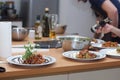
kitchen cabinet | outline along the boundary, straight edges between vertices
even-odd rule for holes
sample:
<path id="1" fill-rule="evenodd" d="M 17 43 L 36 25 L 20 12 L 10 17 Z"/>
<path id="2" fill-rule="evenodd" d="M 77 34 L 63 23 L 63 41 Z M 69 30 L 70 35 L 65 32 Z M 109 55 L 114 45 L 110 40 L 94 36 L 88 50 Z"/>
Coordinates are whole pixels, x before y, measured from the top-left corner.
<path id="1" fill-rule="evenodd" d="M 67 74 L 63 74 L 61 75 L 55 75 L 49 76 L 37 77 L 29 78 L 19 79 L 15 79 L 18 80 L 68 80 L 68 75 Z"/>
<path id="2" fill-rule="evenodd" d="M 120 68 L 116 68 L 114 69 L 109 69 L 99 70 L 86 72 L 72 73 L 69 74 L 69 80 L 116 80 L 120 79 L 120 75 L 119 77 L 120 72 Z"/>
<path id="3" fill-rule="evenodd" d="M 40 77 L 34 77 L 30 78 L 16 79 L 14 80 L 116 80 L 120 79 L 120 75 L 119 77 L 120 72 L 120 68 L 116 68 L 114 69 L 106 69 L 102 70 L 90 71 L 82 72 L 72 73 L 57 75 L 46 76 Z"/>

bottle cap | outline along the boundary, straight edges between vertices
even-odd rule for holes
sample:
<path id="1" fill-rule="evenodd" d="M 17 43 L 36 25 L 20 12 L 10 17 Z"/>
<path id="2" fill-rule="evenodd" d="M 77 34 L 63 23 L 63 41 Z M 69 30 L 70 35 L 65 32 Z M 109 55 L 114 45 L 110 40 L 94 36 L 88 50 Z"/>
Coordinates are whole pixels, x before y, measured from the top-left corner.
<path id="1" fill-rule="evenodd" d="M 45 11 L 49 11 L 49 8 L 45 8 Z"/>

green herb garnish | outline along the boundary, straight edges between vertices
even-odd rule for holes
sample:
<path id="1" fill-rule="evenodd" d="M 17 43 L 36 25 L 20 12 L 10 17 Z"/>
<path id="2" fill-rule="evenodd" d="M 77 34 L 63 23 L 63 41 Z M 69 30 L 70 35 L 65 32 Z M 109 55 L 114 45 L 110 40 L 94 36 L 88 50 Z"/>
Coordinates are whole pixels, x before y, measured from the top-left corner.
<path id="1" fill-rule="evenodd" d="M 22 56 L 23 60 L 25 60 L 29 58 L 32 54 L 33 52 L 32 51 L 34 48 L 29 41 L 28 45 L 24 45 L 25 50 L 25 54 Z"/>

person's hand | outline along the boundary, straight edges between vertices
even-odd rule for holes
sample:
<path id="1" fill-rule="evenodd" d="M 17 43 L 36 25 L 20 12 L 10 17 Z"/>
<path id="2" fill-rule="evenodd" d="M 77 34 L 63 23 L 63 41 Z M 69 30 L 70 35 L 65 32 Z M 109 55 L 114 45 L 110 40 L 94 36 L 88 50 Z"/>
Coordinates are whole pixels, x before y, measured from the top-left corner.
<path id="1" fill-rule="evenodd" d="M 102 32 L 107 33 L 111 32 L 111 28 L 112 30 L 113 26 L 109 24 L 107 24 L 103 27 L 102 28 Z"/>
<path id="2" fill-rule="evenodd" d="M 113 26 L 109 24 L 107 24 L 103 27 L 99 27 L 96 32 L 97 33 L 106 33 L 104 34 L 111 32 L 111 30 Z"/>
<path id="3" fill-rule="evenodd" d="M 103 26 L 103 31 L 106 33 L 112 32 L 110 31 L 115 27 L 109 24 L 106 24 L 104 28 Z M 111 36 L 113 37 L 117 37 L 116 34 L 112 33 Z"/>

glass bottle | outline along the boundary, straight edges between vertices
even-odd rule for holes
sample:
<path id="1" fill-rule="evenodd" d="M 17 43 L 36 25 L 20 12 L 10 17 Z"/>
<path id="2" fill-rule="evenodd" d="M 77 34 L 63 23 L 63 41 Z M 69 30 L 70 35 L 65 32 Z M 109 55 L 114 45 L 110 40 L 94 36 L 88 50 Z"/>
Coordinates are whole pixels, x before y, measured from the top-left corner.
<path id="1" fill-rule="evenodd" d="M 40 15 L 37 15 L 36 17 L 35 26 L 34 24 L 35 30 L 35 39 L 41 39 L 42 37 L 42 28 L 40 20 Z"/>
<path id="2" fill-rule="evenodd" d="M 45 12 L 42 18 L 42 22 L 43 26 L 42 24 L 43 30 L 42 34 L 43 36 L 44 37 L 49 37 L 49 21 L 48 23 L 49 17 L 49 8 L 45 8 Z"/>

